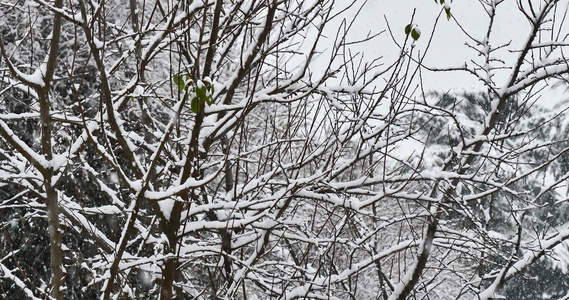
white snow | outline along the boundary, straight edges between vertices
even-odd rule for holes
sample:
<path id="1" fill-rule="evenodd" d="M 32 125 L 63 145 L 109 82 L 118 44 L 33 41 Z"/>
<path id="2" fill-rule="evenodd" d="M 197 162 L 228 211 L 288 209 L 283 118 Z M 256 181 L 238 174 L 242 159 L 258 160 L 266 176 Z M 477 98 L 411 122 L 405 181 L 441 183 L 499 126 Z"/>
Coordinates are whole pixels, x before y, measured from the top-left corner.
<path id="1" fill-rule="evenodd" d="M 93 43 L 95 47 L 95 49 L 100 50 L 104 48 L 104 42 L 101 41 L 95 37 L 93 37 Z"/>
<path id="2" fill-rule="evenodd" d="M 170 216 L 175 202 L 175 200 L 171 199 L 166 199 L 164 200 L 158 201 L 158 203 L 163 214 L 166 219 L 166 220 L 170 220 Z"/>
<path id="3" fill-rule="evenodd" d="M 40 87 L 44 87 L 45 86 L 45 82 L 44 80 L 45 74 L 40 67 L 34 71 L 34 73 L 30 75 L 22 73 L 19 70 L 15 69 L 18 74 L 24 81 Z"/>
<path id="4" fill-rule="evenodd" d="M 132 94 L 133 97 L 137 97 L 143 95 L 145 91 L 144 87 L 140 86 L 142 85 L 137 85 L 134 90 Z"/>
<path id="5" fill-rule="evenodd" d="M 27 287 L 26 283 L 21 280 L 16 276 L 12 273 L 12 271 L 7 268 L 4 264 L 0 263 L 0 273 L 2 277 L 12 282 L 19 288 L 31 299 L 35 299 L 39 300 L 43 298 L 36 297 L 32 291 Z"/>

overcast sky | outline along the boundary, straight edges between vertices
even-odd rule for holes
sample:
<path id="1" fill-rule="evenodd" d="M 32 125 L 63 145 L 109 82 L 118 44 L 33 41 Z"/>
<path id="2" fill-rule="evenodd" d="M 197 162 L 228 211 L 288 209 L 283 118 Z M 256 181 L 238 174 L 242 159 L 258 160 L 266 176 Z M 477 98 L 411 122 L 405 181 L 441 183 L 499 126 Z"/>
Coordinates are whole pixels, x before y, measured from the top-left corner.
<path id="1" fill-rule="evenodd" d="M 403 41 L 405 37 L 404 28 L 409 23 L 415 8 L 416 10 L 414 21 L 420 28 L 423 34 L 416 44 L 417 50 L 425 51 L 430 36 L 436 19 L 443 7 L 430 0 L 399 0 L 395 1 L 377 0 L 367 0 L 364 5 L 360 17 L 356 21 L 350 37 L 355 40 L 364 36 L 369 32 L 375 32 L 386 30 L 388 21 L 396 39 Z M 466 47 L 465 42 L 473 43 L 460 29 L 454 20 L 447 21 L 443 13 L 433 37 L 432 43 L 425 61 L 426 65 L 437 67 L 457 67 L 473 59 L 481 61 L 483 57 L 478 57 L 475 51 Z M 530 29 L 529 24 L 517 7 L 516 1 L 506 1 L 500 5 L 497 11 L 498 17 L 490 40 L 492 46 L 502 45 L 510 42 L 510 46 L 495 53 L 507 63 L 515 60 L 515 54 L 508 51 L 520 46 L 525 42 Z M 462 27 L 471 35 L 476 38 L 482 39 L 486 34 L 489 18 L 479 1 L 469 0 L 456 0 L 451 5 L 451 11 Z M 450 90 L 458 92 L 462 90 L 480 90 L 484 88 L 473 75 L 463 72 L 454 72 L 443 74 L 424 73 L 424 82 L 426 90 L 446 91 Z M 398 52 L 389 34 L 385 33 L 379 38 L 359 47 L 368 58 L 383 56 L 386 63 L 394 60 Z M 505 71 L 495 76 L 495 82 L 501 84 L 505 81 L 509 72 Z M 349 14 L 353 14 L 359 7 L 354 7 Z"/>

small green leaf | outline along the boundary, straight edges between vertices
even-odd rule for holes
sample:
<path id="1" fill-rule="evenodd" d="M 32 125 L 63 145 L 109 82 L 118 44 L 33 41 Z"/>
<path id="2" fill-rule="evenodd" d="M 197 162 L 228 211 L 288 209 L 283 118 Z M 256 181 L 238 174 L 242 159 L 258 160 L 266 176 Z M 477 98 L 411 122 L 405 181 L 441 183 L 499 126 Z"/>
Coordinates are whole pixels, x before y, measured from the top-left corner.
<path id="1" fill-rule="evenodd" d="M 184 81 L 182 75 L 174 75 L 172 79 L 173 79 L 173 81 L 179 88 L 179 90 L 180 92 L 184 90 L 186 86 Z"/>
<path id="2" fill-rule="evenodd" d="M 197 97 L 201 100 L 205 99 L 207 97 L 206 94 L 206 88 L 207 87 L 203 86 L 200 88 L 196 88 L 196 93 Z"/>
<path id="3" fill-rule="evenodd" d="M 408 24 L 405 28 L 405 34 L 408 35 L 409 35 L 409 32 L 410 34 L 412 24 Z"/>
<path id="4" fill-rule="evenodd" d="M 445 11 L 447 18 L 447 20 L 451 20 L 450 19 L 452 15 L 451 14 L 450 7 L 446 8 L 445 6 Z"/>
<path id="5" fill-rule="evenodd" d="M 405 27 L 405 31 L 406 35 L 408 35 L 410 34 L 414 41 L 418 40 L 421 34 L 421 33 L 417 25 L 415 24 L 409 24 Z"/>
<path id="6" fill-rule="evenodd" d="M 178 86 L 183 85 L 183 81 L 181 80 L 181 76 L 177 75 L 174 75 L 173 78 L 173 82 Z"/>
<path id="7" fill-rule="evenodd" d="M 200 102 L 198 98 L 197 97 L 193 97 L 191 101 L 191 108 L 192 112 L 197 113 L 195 114 L 199 113 L 200 107 Z"/>
<path id="8" fill-rule="evenodd" d="M 211 106 L 212 105 L 214 101 L 213 97 L 209 96 L 211 97 L 208 97 L 205 99 L 207 104 L 209 105 L 207 106 Z"/>
<path id="9" fill-rule="evenodd" d="M 415 41 L 419 39 L 421 34 L 420 30 L 418 29 L 420 28 L 413 28 L 411 31 L 411 36 Z"/>

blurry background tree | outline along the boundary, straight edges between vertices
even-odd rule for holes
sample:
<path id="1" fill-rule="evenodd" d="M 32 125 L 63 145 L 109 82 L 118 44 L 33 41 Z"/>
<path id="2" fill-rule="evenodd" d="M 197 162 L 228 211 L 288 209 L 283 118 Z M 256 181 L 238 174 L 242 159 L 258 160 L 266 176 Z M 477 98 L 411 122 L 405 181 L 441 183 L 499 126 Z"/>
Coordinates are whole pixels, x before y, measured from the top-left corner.
<path id="1" fill-rule="evenodd" d="M 503 45 L 493 45 L 492 30 L 504 1 L 479 0 L 487 13 L 487 36 L 475 36 L 463 29 L 480 55 L 456 68 L 436 68 L 422 64 L 427 52 L 417 50 L 417 43 L 430 38 L 416 26 L 408 30 L 370 33 L 360 41 L 351 38 L 353 19 L 342 20 L 344 8 L 361 6 L 359 2 L 273 0 L 259 1 L 49 1 L 1 1 L 0 130 L 0 225 L 0 293 L 8 298 L 103 299 L 131 298 L 146 299 L 375 299 L 454 298 L 491 299 L 515 291 L 518 283 L 546 268 L 562 273 L 567 271 L 567 176 L 566 100 L 550 110 L 539 105 L 545 85 L 562 80 L 569 69 L 563 55 L 567 34 L 563 16 L 568 1 L 517 1 L 531 28 L 520 47 L 508 46 L 518 57 L 511 65 L 500 64 Z M 419 75 L 425 70 L 468 72 L 486 85 L 487 91 L 466 95 L 424 93 Z M 401 53 L 394 61 L 370 60 L 352 49 L 358 43 L 372 43 L 381 34 L 391 34 Z M 549 286 L 531 297 L 567 295 L 566 285 L 543 279 Z M 440 15 L 458 23 L 446 2 Z M 497 82 L 497 73 L 509 72 L 506 82 Z M 326 26 L 334 26 L 335 36 L 323 35 Z"/>

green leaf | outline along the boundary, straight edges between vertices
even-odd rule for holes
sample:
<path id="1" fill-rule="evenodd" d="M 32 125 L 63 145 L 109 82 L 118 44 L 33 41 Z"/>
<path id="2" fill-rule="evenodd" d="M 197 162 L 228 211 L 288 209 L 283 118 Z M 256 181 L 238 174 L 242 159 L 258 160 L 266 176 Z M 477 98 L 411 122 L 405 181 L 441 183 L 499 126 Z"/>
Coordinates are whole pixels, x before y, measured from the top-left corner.
<path id="1" fill-rule="evenodd" d="M 186 84 L 187 78 L 185 81 L 183 75 L 174 75 L 173 78 L 172 77 L 174 83 L 179 87 L 179 91 L 181 92 L 182 91 L 186 88 Z M 186 78 L 190 77 L 188 76 L 190 75 L 186 75 Z"/>
<path id="2" fill-rule="evenodd" d="M 452 15 L 451 16 L 450 6 L 449 8 L 445 8 L 445 12 L 447 17 L 447 20 L 451 20 L 450 19 Z"/>
<path id="3" fill-rule="evenodd" d="M 183 91 L 184 83 L 181 76 L 179 75 L 174 75 L 173 78 L 173 82 L 180 88 L 180 92 L 182 89 Z"/>
<path id="4" fill-rule="evenodd" d="M 205 100 L 203 99 L 207 98 L 206 93 L 206 88 L 207 87 L 203 86 L 200 88 L 196 88 L 196 93 L 197 97 L 201 100 Z"/>
<path id="5" fill-rule="evenodd" d="M 411 36 L 415 41 L 418 40 L 421 34 L 420 30 L 418 29 L 420 28 L 413 28 L 411 32 Z"/>
<path id="6" fill-rule="evenodd" d="M 195 114 L 199 113 L 200 107 L 200 102 L 198 98 L 197 97 L 193 97 L 191 101 L 191 108 L 192 112 L 197 113 Z"/>
<path id="7" fill-rule="evenodd" d="M 209 87 L 209 91 L 210 91 L 209 95 L 206 100 L 206 101 L 209 106 L 213 104 L 214 100 L 213 96 L 214 94 L 214 86 L 210 83 L 208 83 Z"/>
<path id="8" fill-rule="evenodd" d="M 411 36 L 415 41 L 418 40 L 421 34 L 421 33 L 417 25 L 415 24 L 409 24 L 405 27 L 405 31 L 406 35 L 412 34 L 411 35 Z"/>
<path id="9" fill-rule="evenodd" d="M 214 101 L 213 97 L 209 96 L 211 97 L 208 97 L 205 99 L 207 104 L 209 105 L 207 106 L 211 106 L 212 105 Z"/>

